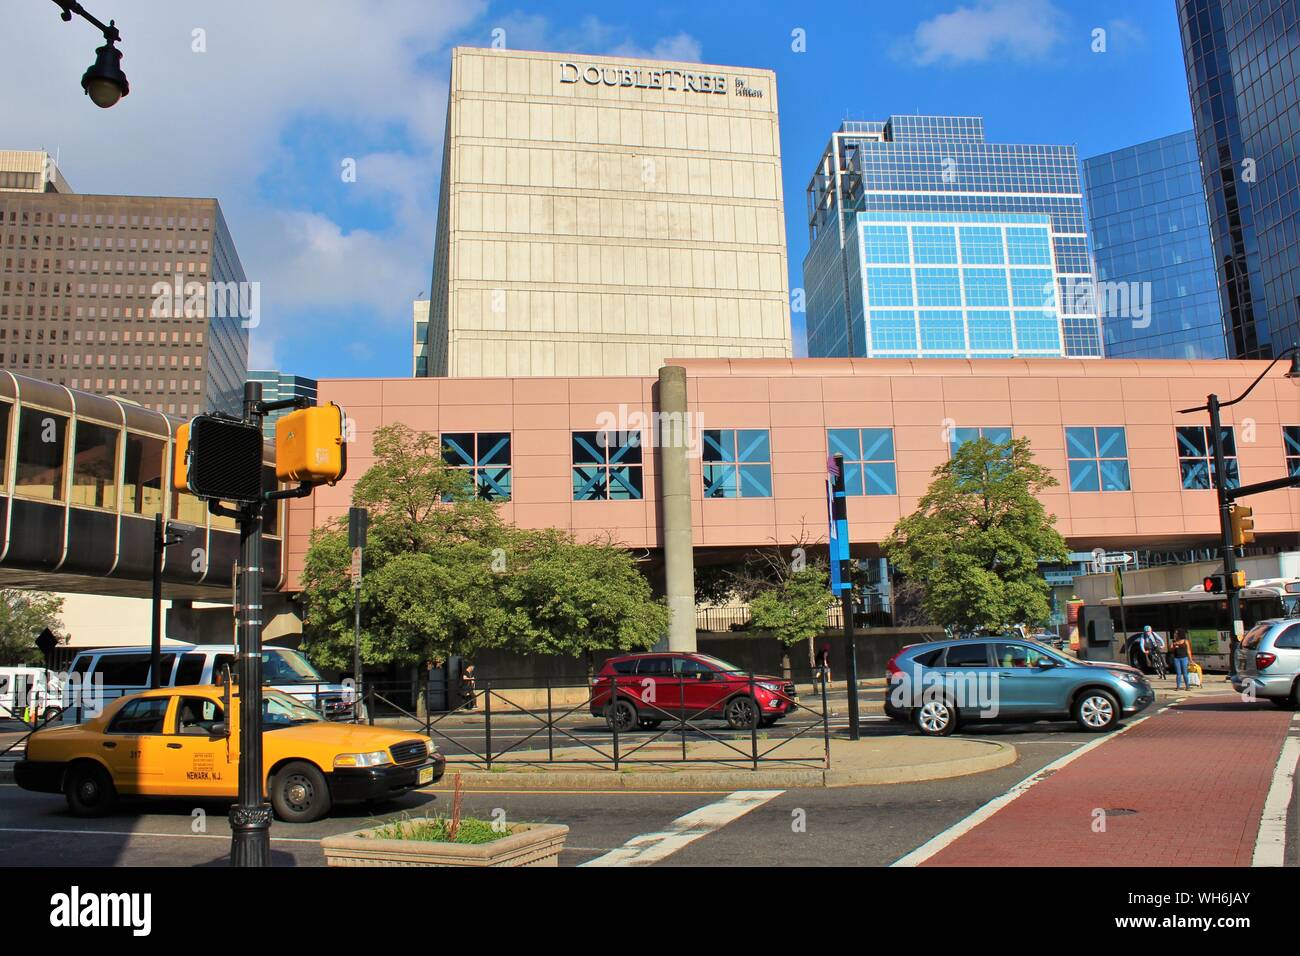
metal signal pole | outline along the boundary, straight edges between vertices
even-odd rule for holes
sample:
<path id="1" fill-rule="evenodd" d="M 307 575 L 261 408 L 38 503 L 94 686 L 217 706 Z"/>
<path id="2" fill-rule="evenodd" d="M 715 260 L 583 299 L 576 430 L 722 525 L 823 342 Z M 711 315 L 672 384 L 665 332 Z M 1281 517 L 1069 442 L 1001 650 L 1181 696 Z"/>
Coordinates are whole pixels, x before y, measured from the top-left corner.
<path id="1" fill-rule="evenodd" d="M 838 554 L 830 554 L 831 562 L 839 561 L 839 577 L 845 647 L 845 660 L 847 703 L 849 726 L 849 739 L 860 740 L 859 713 L 858 675 L 856 656 L 853 598 L 849 544 L 843 455 L 834 454 L 831 472 L 832 489 L 831 508 L 831 519 L 837 531 Z"/>

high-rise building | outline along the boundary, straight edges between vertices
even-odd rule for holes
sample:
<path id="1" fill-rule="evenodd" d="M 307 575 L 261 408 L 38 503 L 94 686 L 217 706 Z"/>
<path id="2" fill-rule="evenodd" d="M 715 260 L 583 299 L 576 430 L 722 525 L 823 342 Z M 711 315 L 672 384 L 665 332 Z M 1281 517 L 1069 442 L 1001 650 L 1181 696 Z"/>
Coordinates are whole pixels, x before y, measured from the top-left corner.
<path id="1" fill-rule="evenodd" d="M 413 300 L 413 377 L 425 377 L 429 375 L 429 340 L 430 300 Z"/>
<path id="2" fill-rule="evenodd" d="M 39 193 L 52 192 L 67 193 L 73 191 L 60 172 L 54 160 L 47 152 L 40 150 L 0 150 L 0 192 L 32 192 Z"/>
<path id="3" fill-rule="evenodd" d="M 1210 359 L 1227 357 L 1204 192 L 1194 133 L 1188 130 L 1083 160 L 1083 172 L 1099 298 L 1126 303 L 1127 308 L 1101 309 L 1104 352 L 1110 357 Z"/>
<path id="4" fill-rule="evenodd" d="M 116 395 L 165 412 L 187 415 L 209 410 L 240 411 L 247 365 L 248 331 L 261 317 L 258 284 L 248 282 L 216 199 L 91 195 L 49 190 L 0 190 L 0 366 L 81 390 Z M 62 183 L 55 175 L 46 182 Z"/>
<path id="5" fill-rule="evenodd" d="M 311 405 L 316 405 L 317 391 L 317 380 L 275 370 L 249 370 L 247 377 L 248 381 L 262 383 L 262 401 L 272 402 L 293 398 L 306 398 Z M 263 427 L 265 436 L 269 439 L 274 439 L 276 421 L 290 410 L 282 409 L 271 412 L 264 418 Z"/>
<path id="6" fill-rule="evenodd" d="M 893 116 L 883 122 L 847 121 L 833 134 L 807 189 L 810 247 L 804 261 L 809 356 L 921 357 L 1102 356 L 1076 153 L 1072 146 L 998 144 L 986 142 L 981 117 Z"/>
<path id="7" fill-rule="evenodd" d="M 1229 354 L 1235 357 L 1269 357 L 1300 341 L 1300 163 L 1295 146 L 1300 130 L 1300 88 L 1295 71 L 1300 60 L 1300 0 L 1176 0 L 1200 163 L 1208 204 L 1220 299 Z"/>
<path id="8" fill-rule="evenodd" d="M 791 350 L 775 74 L 765 70 L 613 57 L 459 48 L 454 50 L 433 269 L 427 374 L 452 376 L 652 374 L 670 357 L 789 357 Z"/>

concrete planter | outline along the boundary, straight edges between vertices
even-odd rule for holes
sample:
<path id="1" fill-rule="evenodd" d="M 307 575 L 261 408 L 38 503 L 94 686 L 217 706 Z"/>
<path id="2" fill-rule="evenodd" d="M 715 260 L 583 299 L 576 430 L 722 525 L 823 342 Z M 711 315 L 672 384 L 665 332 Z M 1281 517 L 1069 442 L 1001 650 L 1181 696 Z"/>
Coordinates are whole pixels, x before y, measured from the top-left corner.
<path id="1" fill-rule="evenodd" d="M 514 824 L 509 835 L 487 844 L 458 844 L 428 841 L 373 838 L 374 827 L 325 838 L 321 842 L 329 867 L 418 866 L 507 867 L 530 866 L 558 866 L 558 857 L 568 833 L 568 826 L 552 824 Z M 411 824 L 423 823 L 424 819 L 405 821 Z"/>

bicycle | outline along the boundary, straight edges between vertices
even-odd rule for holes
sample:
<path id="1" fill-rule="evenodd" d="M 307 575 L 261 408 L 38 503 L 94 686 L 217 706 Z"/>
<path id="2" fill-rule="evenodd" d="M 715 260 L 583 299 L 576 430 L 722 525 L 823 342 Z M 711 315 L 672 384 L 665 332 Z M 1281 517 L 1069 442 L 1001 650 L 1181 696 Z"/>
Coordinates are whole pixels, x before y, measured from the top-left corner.
<path id="1" fill-rule="evenodd" d="M 1158 648 L 1148 655 L 1155 674 L 1158 678 L 1163 679 L 1167 676 L 1167 667 L 1165 657 L 1165 653 L 1163 648 Z"/>

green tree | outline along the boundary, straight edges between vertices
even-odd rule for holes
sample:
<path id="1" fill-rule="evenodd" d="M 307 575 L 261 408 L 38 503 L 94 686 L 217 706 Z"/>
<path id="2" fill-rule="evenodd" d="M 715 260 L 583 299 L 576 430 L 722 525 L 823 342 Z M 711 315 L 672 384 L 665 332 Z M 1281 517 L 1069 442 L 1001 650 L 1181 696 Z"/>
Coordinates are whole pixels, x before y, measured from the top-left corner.
<path id="1" fill-rule="evenodd" d="M 808 641 L 810 666 L 814 665 L 814 638 L 827 627 L 827 608 L 833 603 L 827 569 L 818 565 L 807 565 L 784 576 L 772 586 L 755 594 L 750 603 L 752 620 L 755 627 L 770 632 L 788 647 L 802 641 Z"/>
<path id="2" fill-rule="evenodd" d="M 983 439 L 962 444 L 948 461 L 934 470 L 932 482 L 915 512 L 899 521 L 882 547 L 906 577 L 924 587 L 923 608 L 936 623 L 960 631 L 996 631 L 1018 623 L 1045 624 L 1050 616 L 1049 588 L 1039 569 L 1040 562 L 1067 562 L 1067 545 L 1036 495 L 1058 483 L 1048 470 L 1034 462 L 1029 440 L 1021 438 L 999 445 Z"/>
<path id="3" fill-rule="evenodd" d="M 0 665 L 40 664 L 44 657 L 34 642 L 46 627 L 62 640 L 66 640 L 59 621 L 64 599 L 52 594 L 4 588 L 0 592 Z"/>
<path id="4" fill-rule="evenodd" d="M 493 503 L 476 498 L 464 472 L 443 464 L 437 437 L 398 425 L 378 429 L 374 437 L 375 462 L 356 485 L 353 502 L 371 513 L 362 586 L 362 660 L 369 664 L 415 664 L 510 643 L 524 653 L 575 654 L 597 649 L 640 649 L 652 645 L 667 628 L 667 609 L 652 593 L 629 553 L 611 542 L 580 543 L 559 530 L 530 531 L 505 525 Z M 318 664 L 348 669 L 352 662 L 353 606 L 345 523 L 342 519 L 313 533 L 302 578 L 306 614 L 303 648 Z"/>

